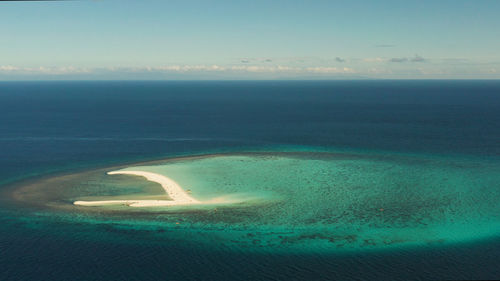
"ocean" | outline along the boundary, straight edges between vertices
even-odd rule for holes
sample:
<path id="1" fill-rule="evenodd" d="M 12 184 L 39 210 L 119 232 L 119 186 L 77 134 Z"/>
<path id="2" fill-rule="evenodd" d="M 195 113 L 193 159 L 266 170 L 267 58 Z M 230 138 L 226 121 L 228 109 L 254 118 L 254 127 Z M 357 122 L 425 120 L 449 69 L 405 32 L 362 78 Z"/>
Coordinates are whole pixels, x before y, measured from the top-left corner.
<path id="1" fill-rule="evenodd" d="M 431 182 L 428 194 L 446 197 L 425 197 L 423 207 L 432 208 L 418 234 L 424 241 L 429 230 L 452 238 L 442 243 L 430 242 L 392 247 L 371 247 L 357 246 L 347 252 L 315 245 L 317 234 L 306 236 L 303 247 L 286 249 L 266 244 L 237 246 L 221 234 L 231 231 L 233 224 L 243 225 L 278 224 L 282 232 L 304 226 L 306 219 L 294 221 L 289 217 L 272 221 L 263 213 L 257 213 L 259 220 L 242 211 L 214 227 L 215 221 L 203 220 L 212 233 L 207 237 L 197 227 L 185 228 L 168 225 L 159 229 L 134 220 L 135 214 L 128 214 L 127 219 L 105 216 L 101 219 L 89 219 L 89 214 L 25 206 L 4 195 L 0 200 L 0 280 L 348 280 L 500 279 L 500 236 L 498 207 L 500 154 L 500 81 L 449 81 L 445 80 L 399 81 L 355 81 L 134 81 L 0 82 L 0 190 L 6 194 L 24 184 L 53 176 L 82 172 L 130 163 L 140 163 L 167 158 L 200 155 L 251 153 L 267 154 L 292 153 L 314 155 L 314 161 L 303 166 L 287 159 L 280 161 L 300 172 L 311 166 L 315 175 L 323 172 L 325 154 L 364 160 L 344 167 L 348 180 L 366 178 L 377 170 L 394 169 L 380 176 L 376 186 L 401 191 L 398 186 L 414 186 L 421 191 L 423 182 Z M 191 166 L 201 171 L 213 166 L 213 161 Z M 300 207 L 303 198 L 292 192 L 289 197 Z M 443 204 L 442 198 L 448 199 L 445 210 L 431 204 Z M 349 231 L 374 234 L 361 227 Z M 218 185 L 218 179 L 204 177 L 206 181 Z M 244 214 L 251 219 L 232 221 Z M 284 169 L 274 176 L 287 177 Z M 233 163 L 229 167 L 237 171 L 243 170 Z M 444 211 L 447 224 L 437 214 Z M 178 182 L 189 182 L 189 178 L 180 177 Z M 360 182 L 351 182 L 352 188 L 358 187 Z M 268 208 L 273 212 L 287 209 Z M 259 163 L 254 169 L 268 165 Z M 410 189 L 410 194 L 422 194 Z"/>

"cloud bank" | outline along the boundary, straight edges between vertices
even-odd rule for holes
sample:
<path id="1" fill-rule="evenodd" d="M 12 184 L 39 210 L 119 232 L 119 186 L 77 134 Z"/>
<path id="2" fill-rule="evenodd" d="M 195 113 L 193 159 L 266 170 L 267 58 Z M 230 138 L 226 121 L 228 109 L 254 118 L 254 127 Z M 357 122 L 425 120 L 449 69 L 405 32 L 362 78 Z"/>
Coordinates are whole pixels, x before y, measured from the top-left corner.
<path id="1" fill-rule="evenodd" d="M 269 73 L 355 73 L 353 69 L 345 67 L 341 68 L 333 67 L 296 67 L 277 65 L 273 66 L 259 65 L 247 65 L 247 60 L 243 65 L 223 66 L 214 64 L 212 65 L 176 65 L 154 66 L 128 67 L 111 67 L 83 68 L 70 66 L 66 67 L 19 67 L 8 65 L 0 66 L 0 74 L 48 74 L 59 75 L 85 73 L 112 72 L 166 72 L 186 73 L 203 72 L 228 72 Z"/>
<path id="2" fill-rule="evenodd" d="M 0 80 L 142 80 L 218 80 L 233 79 L 237 80 L 284 79 L 327 79 L 400 78 L 408 79 L 413 78 L 476 78 L 486 78 L 500 79 L 500 62 L 494 62 L 490 60 L 476 61 L 444 58 L 440 59 L 434 58 L 430 60 L 419 55 L 413 57 L 398 57 L 352 58 L 348 60 L 338 57 L 326 60 L 303 60 L 299 63 L 290 59 L 239 59 L 238 63 L 222 65 L 218 64 L 171 64 L 151 66 L 123 66 L 101 67 L 61 66 L 30 66 L 0 65 Z"/>

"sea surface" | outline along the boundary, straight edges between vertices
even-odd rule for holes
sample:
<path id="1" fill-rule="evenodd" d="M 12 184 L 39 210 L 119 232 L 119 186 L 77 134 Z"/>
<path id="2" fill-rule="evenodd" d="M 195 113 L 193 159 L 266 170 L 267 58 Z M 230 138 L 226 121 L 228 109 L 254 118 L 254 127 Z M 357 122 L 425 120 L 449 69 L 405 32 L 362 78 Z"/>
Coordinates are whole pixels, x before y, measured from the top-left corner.
<path id="1" fill-rule="evenodd" d="M 439 81 L 293 81 L 76 82 L 0 82 L 0 267 L 0 280 L 381 280 L 500 279 L 500 81 Z M 245 208 L 218 208 L 217 214 L 181 210 L 154 214 L 141 211 L 108 213 L 25 204 L 8 195 L 24 186 L 46 186 L 55 190 L 74 190 L 51 180 L 73 175 L 91 175 L 75 189 L 113 195 L 112 186 L 130 190 L 154 188 L 137 179 L 130 180 L 127 186 L 118 179 L 107 185 L 93 180 L 94 171 L 119 166 L 164 173 L 202 198 L 234 192 L 249 194 L 263 201 Z M 40 198 L 51 198 L 53 205 L 66 206 L 66 198 L 41 194 Z M 148 161 L 179 158 L 188 160 L 151 166 Z"/>

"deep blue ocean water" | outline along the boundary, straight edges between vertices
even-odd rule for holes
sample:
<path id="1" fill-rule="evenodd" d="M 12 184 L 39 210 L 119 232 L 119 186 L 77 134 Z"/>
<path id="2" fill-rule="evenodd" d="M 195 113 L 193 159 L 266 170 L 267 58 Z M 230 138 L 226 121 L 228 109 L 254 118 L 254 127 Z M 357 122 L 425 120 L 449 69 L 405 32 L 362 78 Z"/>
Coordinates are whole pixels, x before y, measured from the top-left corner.
<path id="1" fill-rule="evenodd" d="M 0 82 L 0 188 L 8 188 L 19 180 L 51 173 L 85 169 L 119 163 L 156 159 L 168 156 L 227 151 L 254 150 L 324 150 L 392 154 L 439 155 L 445 157 L 472 158 L 487 161 L 500 161 L 500 81 L 373 81 L 289 82 L 117 82 Z M 500 237 L 448 246 L 345 254 L 298 254 L 238 252 L 150 241 L 140 232 L 118 231 L 105 225 L 98 226 L 36 218 L 42 215 L 15 208 L 5 198 L 0 200 L 0 280 L 159 280 L 204 279 L 213 280 L 288 279 L 356 279 L 361 280 L 456 279 L 500 279 Z"/>

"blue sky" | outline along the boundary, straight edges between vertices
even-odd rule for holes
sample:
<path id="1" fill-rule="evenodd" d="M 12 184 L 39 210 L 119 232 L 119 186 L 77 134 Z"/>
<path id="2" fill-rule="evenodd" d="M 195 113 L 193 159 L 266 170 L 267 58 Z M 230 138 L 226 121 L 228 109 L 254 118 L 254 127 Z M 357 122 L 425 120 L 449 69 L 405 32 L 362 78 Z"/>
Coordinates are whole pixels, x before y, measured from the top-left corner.
<path id="1" fill-rule="evenodd" d="M 500 78 L 500 0 L 411 1 L 284 1 L 280 0 L 270 1 L 173 1 L 83 0 L 78 1 L 20 2 L 0 2 L 0 80 L 35 79 L 281 79 L 424 78 Z"/>

